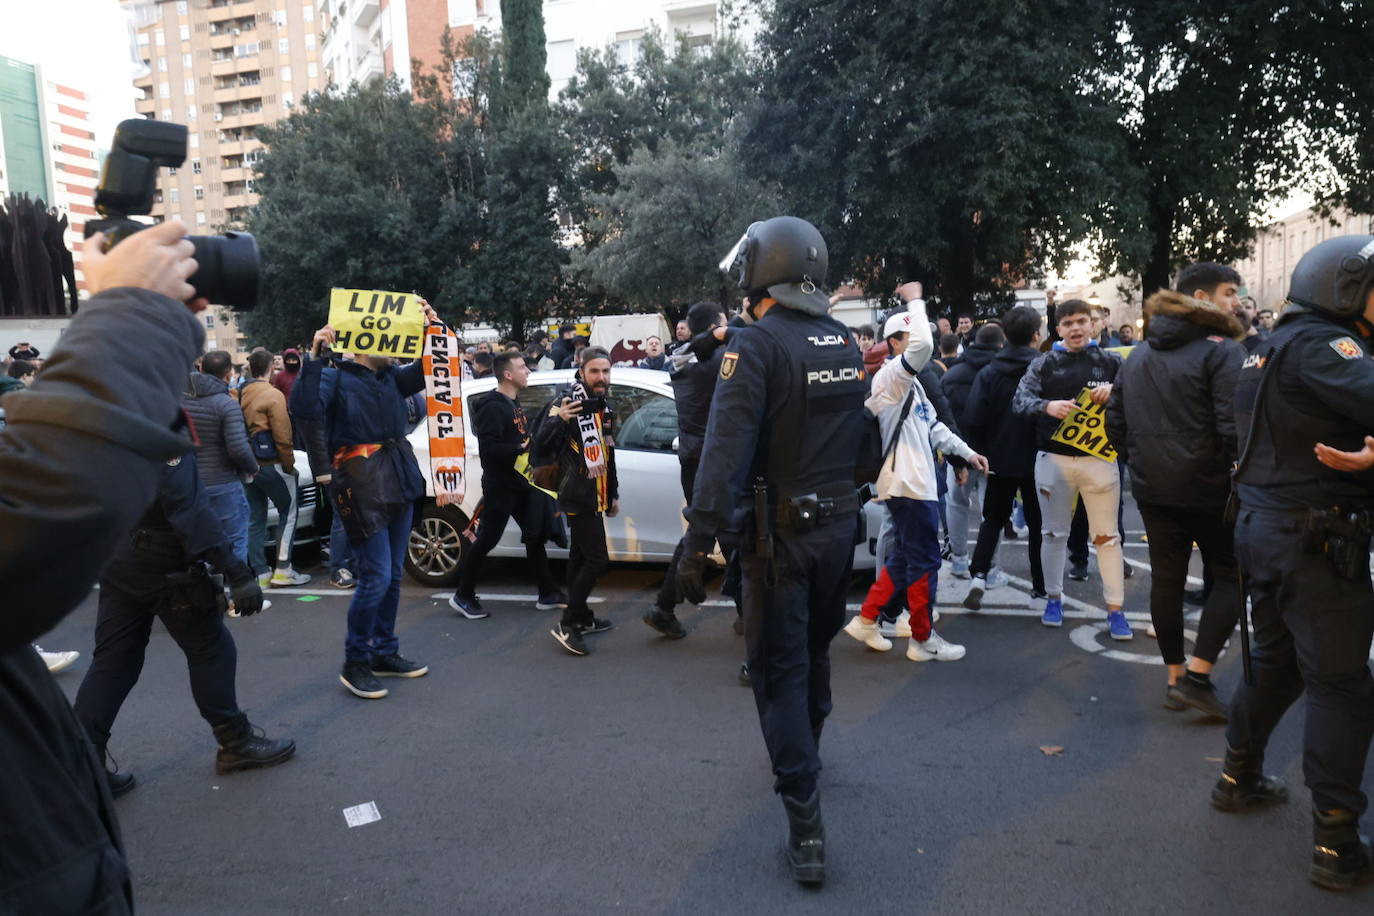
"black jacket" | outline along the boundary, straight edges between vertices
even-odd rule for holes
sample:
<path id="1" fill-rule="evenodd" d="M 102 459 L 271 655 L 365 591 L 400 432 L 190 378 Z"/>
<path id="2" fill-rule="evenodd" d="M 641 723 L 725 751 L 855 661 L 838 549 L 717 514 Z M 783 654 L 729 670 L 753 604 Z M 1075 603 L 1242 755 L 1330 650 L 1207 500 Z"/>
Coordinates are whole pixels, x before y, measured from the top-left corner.
<path id="1" fill-rule="evenodd" d="M 508 493 L 518 493 L 530 484 L 528 480 L 513 467 L 520 454 L 527 452 L 530 446 L 527 417 L 519 403 L 496 389 L 473 399 L 471 403 L 473 431 L 477 437 L 482 469 L 482 489 L 484 494 L 499 490 Z"/>
<path id="2" fill-rule="evenodd" d="M 991 470 L 998 475 L 1027 479 L 1034 477 L 1034 466 L 1037 450 L 1036 419 L 1016 413 L 1012 408 L 1012 399 L 1019 383 L 1030 363 L 1040 355 L 1034 347 L 1009 345 L 997 352 L 989 363 L 974 379 L 963 414 L 965 440 L 975 451 L 987 457 Z"/>
<path id="3" fill-rule="evenodd" d="M 0 787 L 0 911 L 24 913 L 92 912 L 123 913 L 133 909 L 129 875 L 103 770 L 61 690 L 30 645 L 89 595 L 100 571 L 154 497 L 162 465 L 190 448 L 184 433 L 173 432 L 188 368 L 202 347 L 204 330 L 183 304 L 150 292 L 125 288 L 100 293 L 84 304 L 31 390 L 6 399 L 8 426 L 0 432 L 0 588 L 5 608 L 0 615 L 0 758 L 5 764 Z"/>
<path id="4" fill-rule="evenodd" d="M 927 398 L 935 409 L 938 420 L 957 435 L 961 435 L 959 423 L 952 406 L 942 387 L 941 377 L 931 363 L 927 363 L 917 374 L 917 378 Z M 958 459 L 955 464 L 961 464 L 962 460 Z"/>
<path id="5" fill-rule="evenodd" d="M 1055 442 L 1051 438 L 1062 422 L 1049 416 L 1045 411 L 1048 402 L 1054 400 L 1074 400 L 1084 389 L 1114 382 L 1123 360 L 1115 354 L 1092 344 L 1077 352 L 1071 352 L 1057 342 L 1052 349 L 1042 354 L 1027 367 L 1013 399 L 1013 410 L 1037 420 L 1037 447 L 1050 453 L 1077 457 L 1084 453 L 1072 446 Z"/>
<path id="6" fill-rule="evenodd" d="M 1233 400 L 1244 349 L 1237 340 L 1243 333 L 1238 320 L 1209 304 L 1167 289 L 1151 296 L 1146 305 L 1145 344 L 1136 347 L 1117 375 L 1106 417 L 1106 434 L 1119 455 L 1130 467 L 1133 497 L 1140 503 L 1164 506 L 1224 506 L 1230 491 L 1230 469 L 1237 455 Z"/>
<path id="7" fill-rule="evenodd" d="M 670 365 L 670 381 L 673 388 L 679 434 L 678 455 L 681 464 L 686 465 L 699 463 L 705 438 L 712 400 L 719 374 L 724 345 L 708 332 L 681 344 L 674 353 Z M 727 341 L 737 330 L 731 327 L 727 332 Z"/>
<path id="8" fill-rule="evenodd" d="M 193 424 L 198 441 L 196 446 L 197 458 L 202 481 L 208 486 L 218 485 L 241 480 L 241 475 L 255 475 L 259 466 L 250 446 L 243 412 L 224 381 L 198 372 L 193 372 L 182 405 Z"/>
<path id="9" fill-rule="evenodd" d="M 965 349 L 960 359 L 941 376 L 940 381 L 943 392 L 948 400 L 954 417 L 962 424 L 969 396 L 975 378 L 984 367 L 988 365 L 1001 348 L 987 344 L 975 344 Z"/>
<path id="10" fill-rule="evenodd" d="M 548 404 L 536 430 L 535 451 L 542 456 L 552 456 L 561 469 L 558 491 L 558 505 L 564 512 L 576 514 L 598 512 L 596 481 L 588 477 L 586 464 L 582 454 L 582 440 L 577 423 L 563 421 L 556 413 L 563 398 L 572 396 L 570 387 L 559 390 Z M 609 402 L 603 417 L 602 431 L 607 458 L 608 490 L 607 507 L 618 498 L 618 480 L 613 442 L 614 422 L 613 411 Z"/>

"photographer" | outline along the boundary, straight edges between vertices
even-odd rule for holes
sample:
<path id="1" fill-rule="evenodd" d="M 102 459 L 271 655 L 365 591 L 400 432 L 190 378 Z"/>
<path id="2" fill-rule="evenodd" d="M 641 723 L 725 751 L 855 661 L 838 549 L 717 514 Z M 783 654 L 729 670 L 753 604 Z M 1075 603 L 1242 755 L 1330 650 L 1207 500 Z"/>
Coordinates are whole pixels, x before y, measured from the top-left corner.
<path id="1" fill-rule="evenodd" d="M 606 400 L 610 385 L 611 361 L 606 349 L 588 346 L 582 349 L 582 362 L 569 391 L 554 398 L 537 430 L 536 453 L 548 457 L 559 466 L 558 504 L 568 519 L 571 545 L 567 567 L 567 601 L 560 624 L 549 632 L 573 655 L 586 656 L 590 650 L 582 636 L 612 629 L 612 622 L 594 617 L 586 602 L 598 578 L 610 568 L 603 517 L 615 517 L 619 512 L 618 483 L 612 436 L 613 412 Z"/>
<path id="2" fill-rule="evenodd" d="M 174 220 L 142 231 L 105 255 L 100 234 L 86 242 L 82 269 L 91 293 L 32 388 L 5 400 L 8 424 L 0 433 L 0 572 L 9 612 L 0 618 L 0 757 L 6 764 L 0 794 L 0 910 L 25 913 L 130 912 L 132 889 L 105 775 L 65 697 L 29 644 L 87 598 L 99 572 L 154 497 L 161 467 L 189 449 L 185 435 L 174 430 L 189 366 L 202 347 L 203 330 L 184 303 L 195 294 L 187 279 L 198 269 L 183 224 Z"/>
<path id="3" fill-rule="evenodd" d="M 345 659 L 339 679 L 350 692 L 363 699 L 380 699 L 388 695 L 378 677 L 416 678 L 428 674 L 428 667 L 400 656 L 395 629 L 403 567 L 415 501 L 424 495 L 425 484 L 406 436 L 408 429 L 406 399 L 425 387 L 421 359 L 397 369 L 387 357 L 358 355 L 354 361 L 339 361 L 336 368 L 326 368 L 324 349 L 335 342 L 335 330 L 328 324 L 314 334 L 311 353 L 293 387 L 290 403 L 292 416 L 306 423 L 323 422 L 333 465 L 330 495 L 347 533 L 356 586 L 348 612 Z M 438 321 L 432 307 L 420 300 L 429 321 Z"/>

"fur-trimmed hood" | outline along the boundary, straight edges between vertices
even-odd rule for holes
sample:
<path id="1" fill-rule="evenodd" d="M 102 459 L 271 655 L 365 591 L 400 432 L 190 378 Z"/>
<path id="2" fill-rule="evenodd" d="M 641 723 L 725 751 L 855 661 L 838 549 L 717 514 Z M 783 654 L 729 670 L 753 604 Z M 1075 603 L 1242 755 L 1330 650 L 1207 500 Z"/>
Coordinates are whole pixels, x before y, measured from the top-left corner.
<path id="1" fill-rule="evenodd" d="M 1239 341 L 1245 337 L 1245 330 L 1239 320 L 1210 303 L 1173 290 L 1162 290 L 1152 295 L 1145 304 L 1145 338 L 1153 346 L 1163 349 L 1171 349 L 1205 336 L 1222 335 Z"/>

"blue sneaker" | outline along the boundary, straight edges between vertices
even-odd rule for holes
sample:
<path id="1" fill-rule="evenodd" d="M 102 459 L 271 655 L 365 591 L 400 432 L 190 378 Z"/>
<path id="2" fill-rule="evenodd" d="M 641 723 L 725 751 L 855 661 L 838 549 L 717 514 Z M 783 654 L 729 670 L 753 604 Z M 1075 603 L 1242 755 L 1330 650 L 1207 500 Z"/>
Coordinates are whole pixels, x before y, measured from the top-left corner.
<path id="1" fill-rule="evenodd" d="M 1047 600 L 1041 621 L 1044 626 L 1051 627 L 1061 627 L 1063 622 L 1063 612 L 1062 599 L 1058 598 L 1051 598 Z"/>
<path id="2" fill-rule="evenodd" d="M 1123 611 L 1110 611 L 1108 615 L 1109 630 L 1111 638 L 1121 641 L 1128 641 L 1133 639 L 1133 633 Z"/>

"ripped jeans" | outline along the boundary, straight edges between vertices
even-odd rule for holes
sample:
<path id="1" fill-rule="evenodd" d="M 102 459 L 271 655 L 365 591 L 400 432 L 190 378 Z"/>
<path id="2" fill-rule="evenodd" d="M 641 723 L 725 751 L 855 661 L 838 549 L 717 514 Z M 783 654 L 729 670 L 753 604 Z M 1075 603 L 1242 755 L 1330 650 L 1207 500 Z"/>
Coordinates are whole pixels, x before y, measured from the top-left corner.
<path id="1" fill-rule="evenodd" d="M 1121 607 L 1124 601 L 1123 555 L 1117 515 L 1120 496 L 1120 479 L 1116 465 L 1090 456 L 1066 456 L 1041 451 L 1036 458 L 1035 480 L 1044 522 L 1043 562 L 1046 592 L 1051 596 L 1062 596 L 1068 537 L 1077 499 L 1081 496 L 1087 513 L 1090 532 L 1096 548 L 1098 568 L 1103 584 L 1103 598 L 1108 607 Z"/>

